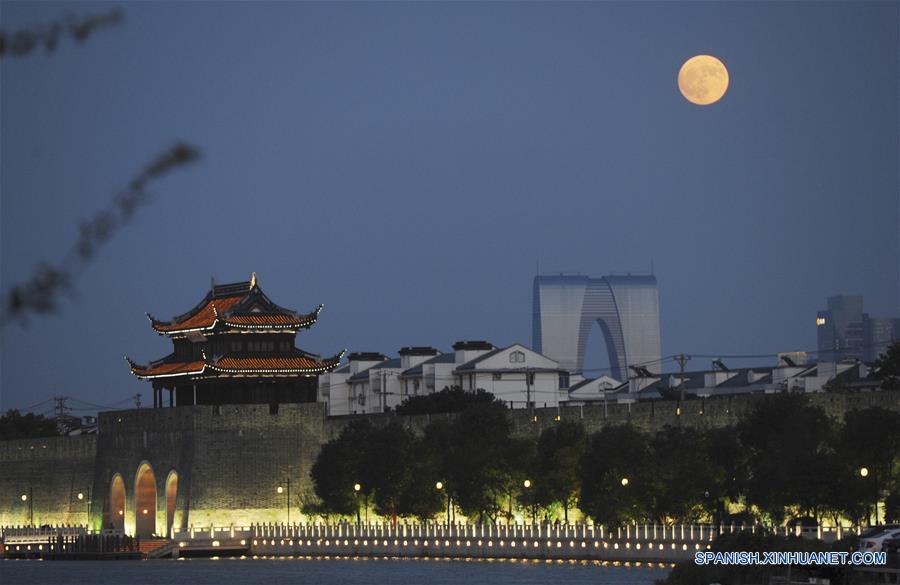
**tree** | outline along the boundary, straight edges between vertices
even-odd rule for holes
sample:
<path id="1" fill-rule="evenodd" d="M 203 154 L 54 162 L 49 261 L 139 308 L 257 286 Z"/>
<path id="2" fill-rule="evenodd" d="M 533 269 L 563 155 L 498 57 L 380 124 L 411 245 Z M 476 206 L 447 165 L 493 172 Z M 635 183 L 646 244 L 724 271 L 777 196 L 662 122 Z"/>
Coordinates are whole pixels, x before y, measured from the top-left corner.
<path id="1" fill-rule="evenodd" d="M 478 389 L 474 392 L 466 391 L 457 386 L 447 387 L 436 393 L 409 397 L 396 407 L 396 412 L 400 415 L 410 415 L 448 413 L 459 412 L 475 405 L 499 402 L 492 394 L 482 389 Z"/>
<path id="2" fill-rule="evenodd" d="M 850 506 L 847 510 L 848 514 L 860 506 L 875 505 L 880 498 L 882 490 L 891 490 L 896 488 L 896 482 L 892 472 L 896 468 L 895 463 L 900 455 L 900 413 L 877 407 L 847 412 L 836 442 L 836 449 L 840 459 L 841 473 L 845 480 L 845 493 L 841 500 L 846 505 Z M 853 495 L 855 502 L 847 497 Z M 865 468 L 865 477 L 861 472 Z M 861 516 L 850 516 L 856 518 Z"/>
<path id="3" fill-rule="evenodd" d="M 873 365 L 874 367 L 874 375 L 877 379 L 881 380 L 883 388 L 887 390 L 895 390 L 900 388 L 900 340 L 889 346 L 885 354 L 880 355 Z"/>
<path id="4" fill-rule="evenodd" d="M 447 469 L 450 492 L 466 515 L 479 517 L 483 521 L 486 516 L 493 519 L 499 510 L 501 501 L 507 494 L 509 470 L 507 456 L 510 450 L 510 427 L 505 407 L 501 404 L 494 402 L 473 406 L 462 412 L 451 424 L 449 436 L 449 451 L 447 457 Z"/>
<path id="5" fill-rule="evenodd" d="M 607 427 L 592 435 L 580 467 L 581 494 L 580 498 L 582 510 L 599 523 L 609 526 L 616 526 L 630 520 L 641 520 L 645 518 L 648 489 L 648 474 L 649 448 L 646 435 L 628 425 Z"/>
<path id="6" fill-rule="evenodd" d="M 410 463 L 410 471 L 402 488 L 399 498 L 399 513 L 404 516 L 413 516 L 422 521 L 429 520 L 444 509 L 446 476 L 443 471 L 443 459 L 441 455 L 444 451 L 443 443 L 444 431 L 449 427 L 444 420 L 439 423 L 433 423 L 426 428 L 425 434 L 413 442 Z M 437 488 L 437 482 L 441 482 L 441 489 Z"/>
<path id="7" fill-rule="evenodd" d="M 370 431 L 363 449 L 362 467 L 365 471 L 361 474 L 367 481 L 366 491 L 374 494 L 375 512 L 390 519 L 394 523 L 401 510 L 401 501 L 404 490 L 408 491 L 415 480 L 412 475 L 415 437 L 397 421 L 387 425 Z"/>
<path id="8" fill-rule="evenodd" d="M 507 515 L 509 522 L 513 521 L 512 509 L 515 502 L 519 502 L 531 510 L 531 518 L 534 514 L 537 502 L 534 501 L 533 487 L 526 488 L 524 484 L 527 479 L 530 486 L 539 485 L 544 480 L 536 478 L 534 465 L 535 455 L 535 441 L 529 438 L 519 438 L 513 437 L 507 442 L 505 450 L 501 453 L 505 478 L 507 498 Z"/>
<path id="9" fill-rule="evenodd" d="M 734 426 L 706 429 L 703 439 L 703 450 L 712 467 L 712 476 L 709 488 L 709 496 L 705 504 L 708 512 L 713 518 L 715 524 L 725 521 L 726 501 L 737 502 L 742 498 L 747 482 L 747 460 L 746 451 L 740 443 L 738 429 Z"/>
<path id="10" fill-rule="evenodd" d="M 675 521 L 685 523 L 695 522 L 710 505 L 711 490 L 715 490 L 716 475 L 704 448 L 704 437 L 701 431 L 694 428 L 669 426 L 657 432 L 650 441 L 650 467 L 652 471 L 648 477 L 649 510 L 654 518 L 665 523 Z"/>
<path id="11" fill-rule="evenodd" d="M 537 443 L 534 475 L 536 479 L 534 496 L 537 503 L 542 506 L 549 506 L 555 503 L 562 505 L 564 512 L 564 519 L 568 524 L 568 509 L 573 506 L 581 487 L 579 470 L 581 461 L 587 446 L 587 436 L 582 424 L 572 421 L 563 421 L 556 425 L 549 427 L 542 432 Z"/>
<path id="12" fill-rule="evenodd" d="M 373 490 L 368 477 L 364 477 L 364 464 L 365 450 L 373 430 L 371 425 L 366 419 L 352 423 L 345 427 L 339 437 L 323 445 L 311 471 L 315 494 L 321 500 L 323 509 L 341 515 L 353 515 L 359 510 L 359 497 L 368 497 Z M 354 489 L 354 484 L 360 484 L 361 489 L 359 494 Z"/>
<path id="13" fill-rule="evenodd" d="M 58 433 L 56 422 L 41 415 L 37 415 L 33 413 L 29 413 L 23 416 L 18 410 L 12 409 L 6 412 L 0 419 L 0 440 L 56 436 Z"/>
<path id="14" fill-rule="evenodd" d="M 798 395 L 781 395 L 763 398 L 749 416 L 739 424 L 740 441 L 748 451 L 749 475 L 747 487 L 747 501 L 766 513 L 775 524 L 782 524 L 788 506 L 797 507 L 800 512 L 818 514 L 820 506 L 829 491 L 830 478 L 823 474 L 823 456 L 830 451 L 833 423 L 821 409 L 809 405 L 805 397 Z"/>

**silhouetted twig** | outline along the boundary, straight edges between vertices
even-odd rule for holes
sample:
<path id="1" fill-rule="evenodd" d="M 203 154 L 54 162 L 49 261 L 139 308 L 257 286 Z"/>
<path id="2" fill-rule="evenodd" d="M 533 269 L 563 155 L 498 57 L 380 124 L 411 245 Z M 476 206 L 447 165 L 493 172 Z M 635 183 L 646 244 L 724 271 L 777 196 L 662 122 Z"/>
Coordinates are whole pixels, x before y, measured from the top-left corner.
<path id="1" fill-rule="evenodd" d="M 7 56 L 16 57 L 22 57 L 43 46 L 48 53 L 52 53 L 56 48 L 61 37 L 68 35 L 80 43 L 85 41 L 95 30 L 116 25 L 124 18 L 120 9 L 114 8 L 107 12 L 95 15 L 90 15 L 80 18 L 70 15 L 66 16 L 63 21 L 54 22 L 47 26 L 22 29 L 9 33 L 0 30 L 0 59 Z"/>
<path id="2" fill-rule="evenodd" d="M 28 282 L 13 286 L 3 295 L 0 310 L 0 329 L 15 319 L 24 322 L 29 313 L 48 313 L 56 310 L 62 293 L 70 291 L 75 277 L 83 270 L 99 248 L 111 238 L 119 228 L 129 221 L 140 206 L 146 203 L 149 197 L 145 189 L 151 181 L 160 178 L 175 168 L 191 163 L 199 158 L 199 151 L 191 145 L 184 143 L 177 143 L 154 159 L 135 177 L 131 180 L 125 190 L 115 195 L 112 204 L 81 224 L 76 242 L 58 266 L 40 264 Z"/>

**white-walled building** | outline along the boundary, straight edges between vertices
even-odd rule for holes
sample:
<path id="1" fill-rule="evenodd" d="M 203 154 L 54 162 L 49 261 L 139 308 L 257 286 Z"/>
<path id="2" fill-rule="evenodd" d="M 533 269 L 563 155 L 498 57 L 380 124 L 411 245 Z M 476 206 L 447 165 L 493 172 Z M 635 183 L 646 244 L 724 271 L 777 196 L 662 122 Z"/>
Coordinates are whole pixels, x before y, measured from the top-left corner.
<path id="1" fill-rule="evenodd" d="M 572 403 L 582 403 L 600 401 L 605 399 L 616 401 L 616 396 L 611 394 L 623 386 L 622 382 L 608 376 L 601 376 L 597 378 L 584 379 L 577 383 L 570 386 L 568 394 L 568 400 Z"/>
<path id="2" fill-rule="evenodd" d="M 332 416 L 351 414 L 378 413 L 395 408 L 408 397 L 430 394 L 454 385 L 470 391 L 484 389 L 515 408 L 524 408 L 530 401 L 535 407 L 556 406 L 567 397 L 568 373 L 560 369 L 558 363 L 520 344 L 499 348 L 483 341 L 461 341 L 454 344 L 452 353 L 443 354 L 431 347 L 404 347 L 399 352 L 400 357 L 391 359 L 379 353 L 350 353 L 348 364 L 320 377 L 320 400 L 326 402 L 328 414 Z"/>
<path id="3" fill-rule="evenodd" d="M 559 363 L 520 344 L 514 344 L 507 347 L 487 351 L 457 366 L 454 373 L 458 386 L 464 390 L 473 391 L 483 389 L 514 408 L 539 407 L 554 407 L 567 400 L 568 373 L 560 369 Z M 564 388 L 560 389 L 562 380 Z"/>
<path id="4" fill-rule="evenodd" d="M 365 413 L 366 394 L 356 394 L 362 390 L 356 387 L 355 392 L 351 392 L 351 378 L 387 360 L 385 355 L 375 352 L 355 352 L 348 355 L 348 363 L 319 377 L 318 400 L 326 404 L 326 413 L 344 414 Z"/>
<path id="5" fill-rule="evenodd" d="M 602 378 L 585 380 L 571 387 L 569 397 L 570 403 L 593 402 L 606 400 L 623 403 L 662 399 L 675 400 L 680 399 L 683 390 L 686 399 L 754 393 L 771 394 L 784 392 L 803 393 L 827 391 L 829 387 L 849 387 L 861 389 L 875 389 L 880 382 L 871 377 L 870 369 L 862 362 L 822 362 L 808 364 L 803 360 L 780 357 L 776 367 L 760 367 L 728 369 L 719 360 L 710 371 L 685 372 L 683 377 L 678 373 L 654 374 L 645 370 L 617 387 L 604 393 L 600 386 Z"/>

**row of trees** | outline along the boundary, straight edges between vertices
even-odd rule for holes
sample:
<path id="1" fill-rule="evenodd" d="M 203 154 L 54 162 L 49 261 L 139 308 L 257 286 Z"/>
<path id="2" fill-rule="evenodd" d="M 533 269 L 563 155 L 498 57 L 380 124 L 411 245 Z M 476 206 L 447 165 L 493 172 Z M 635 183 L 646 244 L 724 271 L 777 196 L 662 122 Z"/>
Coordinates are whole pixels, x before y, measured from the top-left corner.
<path id="1" fill-rule="evenodd" d="M 449 502 L 471 520 L 503 521 L 518 511 L 526 518 L 557 518 L 568 521 L 574 512 L 611 526 L 629 522 L 760 521 L 777 524 L 801 516 L 816 519 L 865 521 L 881 501 L 880 514 L 898 518 L 898 458 L 900 454 L 900 413 L 879 408 L 847 412 L 843 422 L 835 422 L 800 395 L 761 398 L 756 409 L 733 427 L 718 428 L 667 427 L 651 434 L 630 426 L 610 426 L 589 435 L 578 421 L 562 421 L 544 430 L 537 438 L 513 436 L 507 410 L 500 402 L 479 400 L 450 419 L 433 421 L 419 434 L 397 421 L 377 428 L 364 419 L 348 425 L 339 437 L 325 445 L 311 471 L 317 502 L 306 511 L 352 517 L 371 503 L 376 513 L 386 518 L 409 517 L 432 519 L 448 509 Z"/>

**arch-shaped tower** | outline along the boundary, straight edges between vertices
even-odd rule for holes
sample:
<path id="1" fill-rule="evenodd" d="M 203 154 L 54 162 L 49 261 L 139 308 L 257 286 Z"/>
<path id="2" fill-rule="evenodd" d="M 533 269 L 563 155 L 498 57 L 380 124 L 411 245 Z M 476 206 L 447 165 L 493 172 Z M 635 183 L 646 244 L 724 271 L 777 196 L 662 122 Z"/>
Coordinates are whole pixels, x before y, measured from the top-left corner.
<path id="1" fill-rule="evenodd" d="M 583 371 L 585 346 L 593 323 L 598 323 L 604 335 L 612 377 L 623 381 L 627 378 L 628 366 L 659 360 L 661 354 L 658 288 L 655 276 L 639 275 L 607 276 L 600 278 L 567 275 L 535 277 L 533 289 L 533 348 L 559 362 L 561 367 L 572 372 Z"/>

